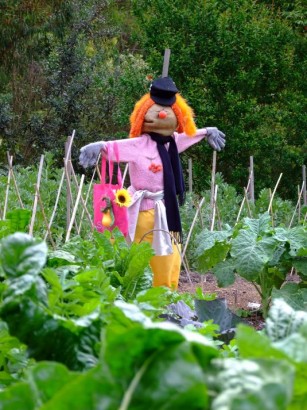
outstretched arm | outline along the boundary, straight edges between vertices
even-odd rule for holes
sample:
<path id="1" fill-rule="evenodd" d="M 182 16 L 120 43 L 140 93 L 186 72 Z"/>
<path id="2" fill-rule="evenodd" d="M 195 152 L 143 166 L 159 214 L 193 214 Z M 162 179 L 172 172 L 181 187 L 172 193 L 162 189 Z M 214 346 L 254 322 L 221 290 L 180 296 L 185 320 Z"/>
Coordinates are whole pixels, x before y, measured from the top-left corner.
<path id="1" fill-rule="evenodd" d="M 100 142 L 91 143 L 81 148 L 80 151 L 79 161 L 80 165 L 86 168 L 93 166 L 96 164 L 99 156 L 100 151 L 102 155 L 105 155 L 107 151 L 106 146 L 106 142 L 102 141 L 98 141 Z"/>
<path id="2" fill-rule="evenodd" d="M 138 146 L 141 142 L 139 138 L 134 138 L 132 139 L 127 139 L 112 141 L 101 141 L 89 144 L 85 146 L 80 149 L 79 163 L 85 168 L 96 165 L 100 151 L 103 156 L 106 156 L 108 152 L 108 146 L 109 148 L 109 152 L 110 160 L 116 161 L 114 150 L 112 146 L 115 142 L 118 146 L 119 158 L 120 162 L 133 162 L 136 156 L 140 154 Z"/>
<path id="3" fill-rule="evenodd" d="M 208 143 L 213 149 L 217 151 L 221 151 L 225 146 L 225 139 L 226 137 L 224 133 L 219 130 L 215 127 L 208 127 L 206 128 L 198 129 L 196 135 L 192 137 L 188 137 L 187 135 L 183 133 L 179 134 L 175 133 L 175 139 L 178 149 L 179 153 L 184 151 L 193 145 L 197 143 L 203 139 L 206 139 Z"/>

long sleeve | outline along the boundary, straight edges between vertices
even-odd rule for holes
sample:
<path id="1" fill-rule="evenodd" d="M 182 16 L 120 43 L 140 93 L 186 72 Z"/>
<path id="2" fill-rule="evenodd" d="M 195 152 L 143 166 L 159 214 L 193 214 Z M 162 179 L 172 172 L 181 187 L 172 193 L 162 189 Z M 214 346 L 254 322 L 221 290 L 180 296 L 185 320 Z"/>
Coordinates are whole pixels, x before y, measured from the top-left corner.
<path id="1" fill-rule="evenodd" d="M 142 144 L 141 138 L 139 137 L 137 138 L 125 139 L 112 141 L 108 141 L 107 144 L 109 148 L 109 152 L 110 158 L 112 161 L 116 161 L 116 159 L 114 151 L 114 143 L 116 143 L 118 147 L 119 155 L 119 161 L 122 162 L 134 162 L 137 157 L 138 156 L 140 151 L 140 147 Z"/>
<path id="2" fill-rule="evenodd" d="M 207 132 L 206 128 L 201 128 L 203 129 L 198 129 L 196 135 L 192 137 L 187 136 L 185 133 L 174 133 L 174 135 L 178 150 L 179 153 L 183 152 L 191 146 L 199 142 L 206 137 Z"/>

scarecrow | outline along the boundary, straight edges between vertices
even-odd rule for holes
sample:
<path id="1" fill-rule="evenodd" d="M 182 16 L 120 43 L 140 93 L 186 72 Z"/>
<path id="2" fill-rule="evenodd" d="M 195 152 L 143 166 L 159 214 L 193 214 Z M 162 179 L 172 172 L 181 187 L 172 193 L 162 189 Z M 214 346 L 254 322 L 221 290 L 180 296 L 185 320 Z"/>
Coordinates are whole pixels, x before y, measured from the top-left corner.
<path id="1" fill-rule="evenodd" d="M 181 260 L 180 251 L 180 245 L 182 241 L 182 231 L 180 218 L 179 207 L 184 201 L 184 181 L 179 154 L 191 146 L 205 139 L 214 150 L 220 151 L 225 145 L 225 135 L 215 127 L 197 129 L 193 117 L 193 111 L 184 99 L 178 92 L 176 85 L 170 77 L 161 77 L 153 81 L 150 88 L 150 92 L 143 96 L 136 104 L 130 118 L 131 125 L 129 139 L 117 140 L 120 162 L 125 162 L 129 164 L 130 181 L 131 185 L 128 189 L 132 199 L 128 212 L 129 231 L 126 240 L 138 243 L 143 240 L 150 242 L 155 252 L 150 263 L 153 273 L 153 286 L 165 286 L 177 290 L 179 280 Z M 100 151 L 105 155 L 108 146 L 116 141 L 104 141 L 89 144 L 81 148 L 80 163 L 85 168 L 96 164 Z"/>

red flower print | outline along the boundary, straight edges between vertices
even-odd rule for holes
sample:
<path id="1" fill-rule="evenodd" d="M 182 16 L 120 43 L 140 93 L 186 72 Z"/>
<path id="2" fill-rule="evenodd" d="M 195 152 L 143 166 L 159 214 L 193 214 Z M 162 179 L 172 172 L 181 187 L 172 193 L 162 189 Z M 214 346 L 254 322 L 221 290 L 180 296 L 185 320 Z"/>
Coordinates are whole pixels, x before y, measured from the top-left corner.
<path id="1" fill-rule="evenodd" d="M 163 165 L 152 163 L 151 164 L 148 169 L 154 173 L 161 171 L 163 169 L 162 166 Z"/>

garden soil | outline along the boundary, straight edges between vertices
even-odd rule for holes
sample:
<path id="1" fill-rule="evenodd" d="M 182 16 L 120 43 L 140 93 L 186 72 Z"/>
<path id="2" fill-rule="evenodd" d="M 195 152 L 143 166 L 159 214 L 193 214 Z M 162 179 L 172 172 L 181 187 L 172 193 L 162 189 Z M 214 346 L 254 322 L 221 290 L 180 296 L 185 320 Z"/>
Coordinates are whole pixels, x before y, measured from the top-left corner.
<path id="1" fill-rule="evenodd" d="M 178 292 L 184 292 L 195 293 L 196 288 L 201 287 L 203 294 L 214 293 L 219 298 L 225 298 L 229 309 L 240 316 L 244 317 L 247 322 L 258 330 L 262 329 L 264 325 L 264 321 L 260 309 L 260 296 L 253 284 L 238 276 L 234 284 L 225 288 L 218 287 L 216 279 L 213 274 L 209 273 L 200 275 L 196 272 L 189 272 L 189 277 L 184 270 L 181 274 L 179 283 Z M 289 275 L 286 281 L 299 281 L 298 277 Z"/>

